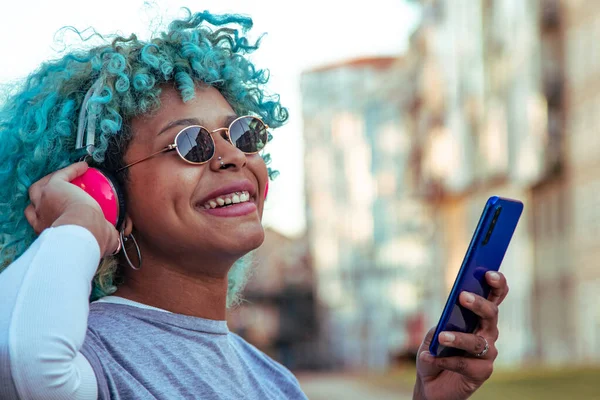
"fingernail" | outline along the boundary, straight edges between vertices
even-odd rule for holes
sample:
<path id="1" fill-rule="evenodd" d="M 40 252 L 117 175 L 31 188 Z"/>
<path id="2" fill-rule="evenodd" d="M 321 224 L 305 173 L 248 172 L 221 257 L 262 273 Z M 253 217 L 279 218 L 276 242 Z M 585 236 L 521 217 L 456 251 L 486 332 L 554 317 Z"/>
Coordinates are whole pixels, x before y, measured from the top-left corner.
<path id="1" fill-rule="evenodd" d="M 428 362 L 432 362 L 434 358 L 428 351 L 425 351 L 421 353 L 419 357 L 421 361 Z"/>
<path id="2" fill-rule="evenodd" d="M 443 334 L 442 332 L 440 336 L 443 337 L 441 338 L 447 342 L 453 342 L 455 339 L 455 335 L 451 333 L 447 332 L 444 332 Z"/>
<path id="3" fill-rule="evenodd" d="M 471 304 L 472 303 L 475 301 L 475 296 L 472 294 L 467 292 L 463 292 L 466 294 L 464 296 L 467 303 Z"/>
<path id="4" fill-rule="evenodd" d="M 500 275 L 496 272 L 489 272 L 489 276 L 492 281 L 499 281 L 500 279 Z"/>

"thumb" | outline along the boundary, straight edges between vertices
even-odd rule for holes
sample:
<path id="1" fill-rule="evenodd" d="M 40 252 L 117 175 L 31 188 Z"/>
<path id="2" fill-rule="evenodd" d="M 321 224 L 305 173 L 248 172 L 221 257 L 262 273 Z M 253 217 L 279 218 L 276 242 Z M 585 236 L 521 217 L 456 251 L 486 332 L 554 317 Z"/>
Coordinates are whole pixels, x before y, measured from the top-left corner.
<path id="1" fill-rule="evenodd" d="M 428 348 L 432 342 L 433 336 L 435 333 L 436 327 L 432 327 L 427 333 L 422 343 L 421 347 L 423 347 Z"/>
<path id="2" fill-rule="evenodd" d="M 430 379 L 437 377 L 441 372 L 443 370 L 438 367 L 432 362 L 434 358 L 429 352 L 429 345 L 430 345 L 434 335 L 436 327 L 434 327 L 429 330 L 424 339 L 418 351 L 417 356 L 417 369 L 418 373 L 423 381 L 425 382 Z"/>
<path id="3" fill-rule="evenodd" d="M 51 179 L 57 179 L 69 182 L 78 177 L 82 175 L 87 171 L 89 167 L 87 163 L 82 161 L 70 165 L 64 168 L 57 171 L 53 174 Z"/>

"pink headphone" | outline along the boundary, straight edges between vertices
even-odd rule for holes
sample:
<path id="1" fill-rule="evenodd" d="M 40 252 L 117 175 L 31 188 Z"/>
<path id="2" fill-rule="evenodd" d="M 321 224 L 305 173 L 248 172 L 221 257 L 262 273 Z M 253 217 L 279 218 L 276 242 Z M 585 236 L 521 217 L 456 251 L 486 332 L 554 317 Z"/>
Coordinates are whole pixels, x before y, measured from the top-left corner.
<path id="1" fill-rule="evenodd" d="M 85 191 L 93 197 L 99 204 L 107 220 L 119 229 L 123 221 L 125 213 L 125 201 L 124 192 L 115 178 L 110 172 L 97 168 L 90 168 L 81 176 L 76 178 L 71 182 Z M 82 104 L 79 116 L 78 129 L 76 141 L 76 150 L 86 149 L 87 156 L 91 156 L 94 149 L 95 129 L 95 115 L 87 115 L 87 107 L 90 97 L 94 94 L 99 94 L 102 89 L 102 80 L 98 79 L 87 92 Z M 85 144 L 83 142 L 83 137 L 87 126 L 87 132 Z"/>
<path id="2" fill-rule="evenodd" d="M 267 180 L 265 188 L 264 196 L 264 200 L 268 199 L 267 198 L 268 193 L 269 189 L 269 181 Z"/>
<path id="3" fill-rule="evenodd" d="M 117 184 L 115 179 L 107 172 L 100 169 L 90 168 L 83 174 L 70 182 L 81 188 L 93 197 L 97 201 L 101 208 L 106 219 L 116 227 L 119 228 L 122 222 L 125 212 L 125 204 L 124 197 L 121 190 L 117 189 Z"/>

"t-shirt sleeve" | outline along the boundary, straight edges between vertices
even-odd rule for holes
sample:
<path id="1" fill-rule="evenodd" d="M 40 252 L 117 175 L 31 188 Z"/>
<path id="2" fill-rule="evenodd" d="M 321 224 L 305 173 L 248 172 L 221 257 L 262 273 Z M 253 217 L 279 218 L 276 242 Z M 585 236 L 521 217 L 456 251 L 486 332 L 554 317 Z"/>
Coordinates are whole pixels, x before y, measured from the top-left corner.
<path id="1" fill-rule="evenodd" d="M 88 359 L 80 352 L 86 335 L 91 283 L 100 259 L 100 251 L 97 241 L 89 231 L 80 226 L 71 225 L 46 229 L 24 254 L 7 267 L 0 275 L 0 292 L 4 296 L 0 306 L 0 399 L 12 399 L 95 400 L 99 396 L 96 375 Z"/>

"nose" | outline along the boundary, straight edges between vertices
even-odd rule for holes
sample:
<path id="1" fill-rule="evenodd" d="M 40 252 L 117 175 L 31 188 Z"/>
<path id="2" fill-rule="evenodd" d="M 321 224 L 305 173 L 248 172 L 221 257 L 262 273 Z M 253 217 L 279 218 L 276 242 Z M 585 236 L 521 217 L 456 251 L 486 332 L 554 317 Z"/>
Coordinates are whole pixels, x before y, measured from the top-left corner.
<path id="1" fill-rule="evenodd" d="M 246 166 L 247 161 L 246 154 L 233 145 L 229 138 L 229 133 L 227 128 L 222 128 L 213 131 L 212 135 L 215 145 L 215 153 L 210 163 L 212 169 L 216 171 L 226 169 L 230 169 L 238 170 Z"/>

